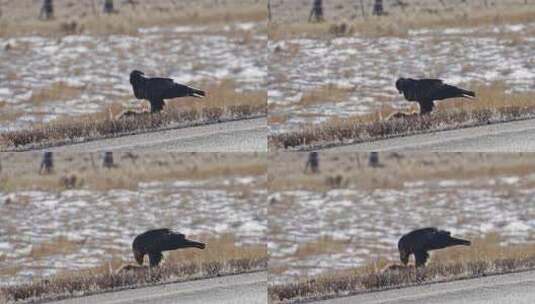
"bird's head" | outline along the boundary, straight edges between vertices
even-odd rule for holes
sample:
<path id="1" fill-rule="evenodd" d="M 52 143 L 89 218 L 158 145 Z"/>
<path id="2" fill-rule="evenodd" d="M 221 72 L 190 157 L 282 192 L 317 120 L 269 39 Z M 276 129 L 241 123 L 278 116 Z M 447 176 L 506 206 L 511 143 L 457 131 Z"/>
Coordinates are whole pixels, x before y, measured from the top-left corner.
<path id="1" fill-rule="evenodd" d="M 400 255 L 400 259 L 403 264 L 406 265 L 408 264 L 409 260 L 409 252 L 403 249 L 400 249 L 399 251 Z"/>
<path id="2" fill-rule="evenodd" d="M 144 254 L 142 252 L 135 250 L 134 251 L 134 255 L 136 262 L 140 265 L 144 264 L 143 263 L 144 258 Z"/>
<path id="3" fill-rule="evenodd" d="M 130 81 L 132 84 L 137 80 L 141 78 L 144 74 L 144 73 L 138 70 L 133 70 L 130 74 Z"/>
<path id="4" fill-rule="evenodd" d="M 405 85 L 407 81 L 408 80 L 404 78 L 400 78 L 396 81 L 395 85 L 397 90 L 398 90 L 399 94 L 402 94 L 405 87 Z"/>

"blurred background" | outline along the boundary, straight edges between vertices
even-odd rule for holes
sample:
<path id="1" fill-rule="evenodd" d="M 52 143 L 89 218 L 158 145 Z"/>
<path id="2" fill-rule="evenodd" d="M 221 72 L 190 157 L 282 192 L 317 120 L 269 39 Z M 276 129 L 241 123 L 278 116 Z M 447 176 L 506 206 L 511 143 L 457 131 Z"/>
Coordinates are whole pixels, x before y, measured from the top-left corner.
<path id="1" fill-rule="evenodd" d="M 438 103 L 438 110 L 461 108 L 469 111 L 494 110 L 514 105 L 522 107 L 525 115 L 532 115 L 535 86 L 534 64 L 535 0 L 521 0 L 486 1 L 480 0 L 384 0 L 380 1 L 372 0 L 271 0 L 271 19 L 269 49 L 269 119 L 272 132 L 284 133 L 316 126 L 320 123 L 335 127 L 341 120 L 350 119 L 356 123 L 382 120 L 395 111 L 416 111 L 418 104 L 406 102 L 393 85 L 398 77 L 423 78 L 440 78 L 446 82 L 476 91 L 478 102 L 452 101 Z M 321 4 L 321 11 L 314 8 Z"/>
<path id="2" fill-rule="evenodd" d="M 0 286 L 24 283 L 66 275 L 74 275 L 82 271 L 91 271 L 92 275 L 113 273 L 124 263 L 135 263 L 131 248 L 134 237 L 146 230 L 167 227 L 185 234 L 189 238 L 206 242 L 208 247 L 204 250 L 188 249 L 165 253 L 164 265 L 204 264 L 218 262 L 234 271 L 231 261 L 242 260 L 247 265 L 252 265 L 266 258 L 267 200 L 265 154 L 143 154 L 130 153 L 80 154 L 3 154 L 0 158 Z"/>
<path id="3" fill-rule="evenodd" d="M 431 252 L 430 266 L 457 263 L 481 262 L 493 264 L 496 259 L 522 259 L 535 257 L 535 173 L 535 154 L 442 153 L 275 153 L 270 156 L 269 179 L 269 209 L 268 250 L 270 258 L 269 267 L 272 285 L 288 284 L 306 280 L 325 278 L 324 282 L 341 272 L 349 272 L 352 277 L 380 272 L 385 265 L 400 262 L 397 243 L 402 235 L 416 229 L 432 226 L 449 231 L 456 236 L 469 239 L 474 243 L 469 247 L 455 247 Z"/>
<path id="4" fill-rule="evenodd" d="M 195 0 L 113 1 L 91 0 L 78 1 L 66 0 L 1 0 L 0 5 L 0 91 L 0 131 L 12 131 L 31 127 L 41 123 L 70 121 L 73 117 L 88 116 L 96 120 L 113 117 L 125 109 L 148 110 L 148 102 L 135 100 L 129 81 L 129 72 L 134 69 L 142 70 L 149 76 L 169 77 L 175 80 L 208 91 L 208 98 L 199 103 L 188 99 L 167 104 L 181 109 L 213 107 L 221 108 L 241 104 L 264 106 L 266 101 L 265 82 L 267 59 L 264 52 L 266 43 L 266 2 L 257 0 Z"/>

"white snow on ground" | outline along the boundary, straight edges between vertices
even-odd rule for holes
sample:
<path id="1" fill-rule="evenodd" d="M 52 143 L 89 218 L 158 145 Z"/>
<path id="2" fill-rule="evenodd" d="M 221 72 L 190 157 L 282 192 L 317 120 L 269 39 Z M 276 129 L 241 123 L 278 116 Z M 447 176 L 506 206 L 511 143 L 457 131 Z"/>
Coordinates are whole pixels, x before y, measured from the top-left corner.
<path id="1" fill-rule="evenodd" d="M 495 81 L 503 81 L 508 89 L 514 91 L 535 90 L 535 74 L 534 70 L 535 40 L 527 34 L 535 29 L 535 23 L 506 25 L 499 27 L 455 28 L 434 30 L 426 29 L 410 31 L 407 37 L 392 37 L 368 38 L 356 36 L 327 39 L 308 39 L 298 38 L 281 41 L 270 41 L 268 47 L 270 53 L 269 90 L 269 101 L 272 115 L 288 116 L 287 122 L 270 126 L 273 131 L 282 132 L 294 129 L 303 124 L 318 123 L 333 117 L 343 117 L 367 114 L 380 110 L 384 105 L 400 109 L 407 108 L 414 104 L 408 103 L 396 90 L 394 84 L 397 77 L 437 77 L 455 85 L 474 83 L 489 84 Z M 350 97 L 346 100 L 334 103 L 326 102 L 303 106 L 297 104 L 303 93 L 328 84 L 351 89 Z M 519 37 L 520 41 L 514 41 L 515 37 Z"/>
<path id="2" fill-rule="evenodd" d="M 1 123 L 0 131 L 27 127 L 34 122 L 46 122 L 62 116 L 74 116 L 101 111 L 114 102 L 125 102 L 133 98 L 129 81 L 129 74 L 132 69 L 144 70 L 148 75 L 169 76 L 181 82 L 192 85 L 199 81 L 219 82 L 224 78 L 235 80 L 240 91 L 265 89 L 265 80 L 267 72 L 267 56 L 264 55 L 267 39 L 260 29 L 266 26 L 262 23 L 239 23 L 211 32 L 205 27 L 185 27 L 161 28 L 157 27 L 139 30 L 140 35 L 133 36 L 123 35 L 96 36 L 82 35 L 67 36 L 62 38 L 42 37 L 0 38 L 0 101 L 6 104 L 2 106 L 4 117 L 17 117 Z M 68 100 L 45 100 L 29 105 L 30 100 L 38 91 L 60 82 L 82 89 L 80 95 Z M 6 45 L 12 46 L 8 51 Z"/>
<path id="3" fill-rule="evenodd" d="M 495 178 L 481 180 L 445 181 L 423 181 L 407 184 L 400 189 L 377 189 L 373 191 L 355 190 L 331 190 L 327 192 L 295 191 L 277 192 L 270 196 L 273 200 L 268 233 L 269 241 L 270 267 L 282 267 L 282 274 L 273 275 L 275 282 L 280 283 L 335 270 L 355 267 L 372 262 L 380 257 L 395 261 L 399 259 L 397 251 L 397 242 L 400 236 L 414 229 L 429 226 L 433 226 L 449 230 L 456 235 L 468 237 L 477 237 L 493 232 L 499 233 L 503 238 L 505 244 L 512 243 L 535 242 L 535 191 L 530 185 L 529 181 L 522 183 L 521 179 L 513 176 L 500 176 Z M 299 245 L 320 239 L 326 237 L 344 242 L 345 248 L 334 254 L 315 254 L 304 256 L 295 256 Z"/>
<path id="4" fill-rule="evenodd" d="M 266 243 L 265 235 L 267 227 L 266 216 L 267 191 L 253 186 L 262 181 L 265 177 L 245 176 L 214 181 L 194 182 L 189 181 L 142 183 L 136 191 L 118 189 L 106 191 L 72 190 L 57 192 L 33 191 L 24 191 L 5 193 L 0 192 L 0 266 L 21 266 L 14 275 L 0 275 L 0 285 L 15 282 L 21 282 L 57 273 L 62 270 L 73 271 L 104 264 L 114 256 L 127 260 L 132 260 L 131 243 L 135 235 L 149 229 L 161 227 L 169 227 L 190 235 L 207 237 L 227 234 L 236 235 L 237 245 Z M 69 254 L 56 254 L 40 256 L 30 253 L 44 243 L 55 240 L 60 237 L 77 243 Z M 245 180 L 250 186 L 242 187 Z"/>

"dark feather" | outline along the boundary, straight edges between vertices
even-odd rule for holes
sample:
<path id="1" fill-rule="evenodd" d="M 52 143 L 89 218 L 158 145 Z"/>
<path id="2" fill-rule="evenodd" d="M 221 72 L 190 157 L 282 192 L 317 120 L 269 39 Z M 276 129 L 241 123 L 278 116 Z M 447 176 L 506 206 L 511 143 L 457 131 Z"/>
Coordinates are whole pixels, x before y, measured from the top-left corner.
<path id="1" fill-rule="evenodd" d="M 151 104 L 151 112 L 160 112 L 163 108 L 165 104 L 165 99 L 169 99 L 183 97 L 205 97 L 205 92 L 201 90 L 181 84 L 175 83 L 171 78 L 148 78 L 144 77 L 144 73 L 136 70 L 131 72 L 130 77 L 130 82 L 133 88 L 134 94 L 137 99 L 143 99 L 148 100 Z"/>
<path id="2" fill-rule="evenodd" d="M 402 93 L 407 101 L 414 101 L 419 103 L 420 107 L 420 114 L 425 114 L 430 112 L 434 109 L 434 100 L 442 100 L 452 98 L 465 98 L 476 97 L 474 92 L 465 90 L 451 85 L 445 84 L 439 79 L 419 79 L 401 78 L 396 81 L 396 87 L 400 93 Z"/>
<path id="3" fill-rule="evenodd" d="M 161 229 L 156 229 L 147 231 L 137 236 L 136 237 L 133 242 L 132 247 L 137 263 L 142 264 L 144 255 L 149 254 L 150 266 L 158 266 L 163 256 L 161 252 L 183 248 L 194 248 L 205 249 L 205 244 L 203 243 L 186 239 L 185 234 L 178 233 L 166 228 Z"/>
<path id="4" fill-rule="evenodd" d="M 398 243 L 398 248 L 400 255 L 400 260 L 406 265 L 411 254 L 414 254 L 416 262 L 416 266 L 424 266 L 429 256 L 427 252 L 433 250 L 440 249 L 452 246 L 461 245 L 470 246 L 470 241 L 460 239 L 451 237 L 450 232 L 444 230 L 440 230 L 430 227 L 432 228 L 424 228 L 412 231 L 402 236 Z"/>

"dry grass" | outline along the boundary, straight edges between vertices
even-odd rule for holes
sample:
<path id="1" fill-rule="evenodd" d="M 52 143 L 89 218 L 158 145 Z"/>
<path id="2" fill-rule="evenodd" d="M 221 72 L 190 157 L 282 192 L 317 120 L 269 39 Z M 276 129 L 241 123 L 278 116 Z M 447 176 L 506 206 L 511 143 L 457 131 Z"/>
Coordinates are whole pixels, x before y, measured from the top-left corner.
<path id="1" fill-rule="evenodd" d="M 205 240 L 208 246 L 204 251 L 189 249 L 171 253 L 160 267 L 142 271 L 134 271 L 119 273 L 115 272 L 123 263 L 122 259 L 115 258 L 108 263 L 101 266 L 83 271 L 61 273 L 56 276 L 26 284 L 0 288 L 0 302 L 3 297 L 6 302 L 13 301 L 36 301 L 51 300 L 91 294 L 112 290 L 117 290 L 129 287 L 137 287 L 196 279 L 264 270 L 267 266 L 267 250 L 265 245 L 248 246 L 240 247 L 235 245 L 235 239 L 228 235 L 218 239 L 212 238 Z"/>
<path id="2" fill-rule="evenodd" d="M 535 117 L 535 92 L 507 94 L 503 83 L 498 82 L 487 86 L 476 86 L 475 90 L 478 97 L 475 101 L 460 100 L 452 100 L 439 103 L 437 109 L 431 115 L 419 116 L 409 119 L 395 119 L 385 120 L 391 113 L 392 109 L 385 108 L 380 112 L 374 114 L 343 119 L 332 119 L 318 126 L 305 127 L 302 131 L 270 136 L 269 143 L 271 150 L 284 148 L 312 149 L 324 146 L 351 143 L 355 143 L 392 137 L 481 125 L 531 118 Z"/>
<path id="3" fill-rule="evenodd" d="M 48 175 L 42 175 L 36 174 L 39 167 L 41 155 L 37 154 L 24 156 L 16 154 L 4 155 L 2 159 L 3 170 L 0 174 L 0 191 L 6 192 L 31 189 L 44 191 L 65 189 L 67 185 L 63 181 L 64 177 L 75 176 L 76 182 L 73 187 L 106 191 L 110 189 L 137 189 L 139 184 L 143 182 L 187 180 L 205 180 L 235 176 L 263 176 L 267 169 L 266 159 L 260 155 L 255 155 L 238 153 L 227 155 L 215 153 L 208 155 L 202 155 L 186 153 L 170 153 L 157 156 L 132 153 L 115 153 L 116 168 L 111 170 L 100 168 L 100 160 L 93 155 L 55 155 L 55 172 Z"/>
<path id="4" fill-rule="evenodd" d="M 268 123 L 269 125 L 278 124 L 283 124 L 287 122 L 289 117 L 286 115 L 271 115 L 271 113 L 268 117 Z"/>
<path id="5" fill-rule="evenodd" d="M 316 89 L 311 91 L 305 92 L 301 98 L 298 103 L 299 106 L 304 106 L 304 107 L 320 103 L 329 102 L 338 102 L 348 98 L 348 97 L 351 92 L 349 89 L 341 88 L 337 86 L 332 84 L 328 84 Z"/>
<path id="6" fill-rule="evenodd" d="M 47 87 L 39 90 L 31 96 L 29 102 L 33 104 L 38 104 L 48 100 L 53 100 L 55 101 L 72 99 L 80 96 L 84 88 L 74 87 L 70 86 L 63 82 L 56 82 Z"/>
<path id="7" fill-rule="evenodd" d="M 0 147 L 5 150 L 21 150 L 46 147 L 61 144 L 86 141 L 90 139 L 108 138 L 165 129 L 217 123 L 227 121 L 251 118 L 266 115 L 267 96 L 265 91 L 238 92 L 234 83 L 229 80 L 217 84 L 207 85 L 208 96 L 203 99 L 183 98 L 179 102 L 169 101 L 168 105 L 162 113 L 152 115 L 147 113 L 118 118 L 121 108 L 118 104 L 111 105 L 105 112 L 72 118 L 61 118 L 53 122 L 44 124 L 38 124 L 28 129 L 0 133 Z M 60 85 L 55 85 L 53 90 L 48 90 L 39 95 L 39 100 L 46 99 L 51 95 L 68 96 L 71 88 Z"/>
<path id="8" fill-rule="evenodd" d="M 66 3 L 60 0 L 56 2 L 56 19 L 48 21 L 41 21 L 36 19 L 41 5 L 36 3 L 28 4 L 29 0 L 11 1 L 2 7 L 4 12 L 10 12 L 10 14 L 5 14 L 5 18 L 0 19 L 0 37 L 7 37 L 33 34 L 44 35 L 61 35 L 78 33 L 105 34 L 136 34 L 139 28 L 158 26 L 181 25 L 215 25 L 234 22 L 260 22 L 267 19 L 267 10 L 261 3 L 250 0 L 236 1 L 230 3 L 216 4 L 212 1 L 195 1 L 194 3 L 181 1 L 179 5 L 173 5 L 173 1 L 158 0 L 147 2 L 143 2 L 135 9 L 129 6 L 119 6 L 120 14 L 104 15 L 100 13 L 101 7 L 96 8 L 96 12 L 86 3 Z"/>
<path id="9" fill-rule="evenodd" d="M 70 240 L 67 237 L 61 236 L 54 239 L 37 245 L 32 247 L 29 254 L 32 258 L 37 259 L 49 256 L 58 255 L 65 255 L 76 251 L 79 247 L 83 245 L 83 242 L 76 241 Z"/>
<path id="10" fill-rule="evenodd" d="M 176 103 L 171 100 L 167 104 L 169 107 L 177 110 L 192 109 L 199 111 L 201 111 L 206 108 L 238 108 L 246 105 L 252 108 L 266 109 L 267 105 L 267 92 L 262 90 L 258 91 L 254 91 L 238 92 L 238 86 L 232 79 L 224 79 L 218 83 L 205 83 L 201 82 L 196 86 L 203 88 L 203 90 L 207 92 L 207 96 L 202 99 L 192 98 L 184 98 L 176 99 Z"/>
<path id="11" fill-rule="evenodd" d="M 225 234 L 218 238 L 207 238 L 204 236 L 198 236 L 202 240 L 206 240 L 207 247 L 203 250 L 197 250 L 193 249 L 172 251 L 166 258 L 166 263 L 171 264 L 178 264 L 184 261 L 195 261 L 198 263 L 207 263 L 218 262 L 222 264 L 230 257 L 235 260 L 248 260 L 252 261 L 266 258 L 267 254 L 267 248 L 265 245 L 249 246 L 239 247 L 235 245 L 237 241 L 233 235 Z"/>
<path id="12" fill-rule="evenodd" d="M 303 257 L 313 255 L 334 253 L 338 252 L 347 246 L 347 242 L 336 240 L 331 237 L 326 236 L 322 236 L 322 237 L 316 240 L 312 241 L 302 244 L 300 244 L 295 253 L 294 256 L 299 257 Z"/>
<path id="13" fill-rule="evenodd" d="M 535 268 L 535 245 L 512 245 L 505 247 L 499 246 L 499 237 L 493 234 L 480 239 L 475 239 L 472 246 L 460 248 L 455 247 L 432 253 L 432 261 L 424 268 L 418 270 L 411 266 L 405 270 L 395 271 L 380 271 L 389 261 L 375 261 L 365 266 L 358 268 L 301 280 L 300 282 L 284 285 L 275 285 L 268 289 L 269 297 L 272 303 L 288 303 L 305 300 L 328 298 L 390 288 L 401 287 L 432 282 L 449 281 L 457 279 L 481 277 L 485 275 L 505 273 L 526 270 Z"/>
<path id="14" fill-rule="evenodd" d="M 475 7 L 465 9 L 445 10 L 441 8 L 425 10 L 420 9 L 379 17 L 370 16 L 349 21 L 315 23 L 293 22 L 294 23 L 274 22 L 269 29 L 269 35 L 271 39 L 280 40 L 302 37 L 317 38 L 326 36 L 353 35 L 357 34 L 369 37 L 382 37 L 386 36 L 399 37 L 407 37 L 410 30 L 425 28 L 435 29 L 446 28 L 464 28 L 496 26 L 507 24 L 520 24 L 530 22 L 535 19 L 535 5 L 516 5 L 515 6 Z M 344 31 L 334 30 L 336 26 L 338 29 L 342 24 L 345 29 Z"/>

